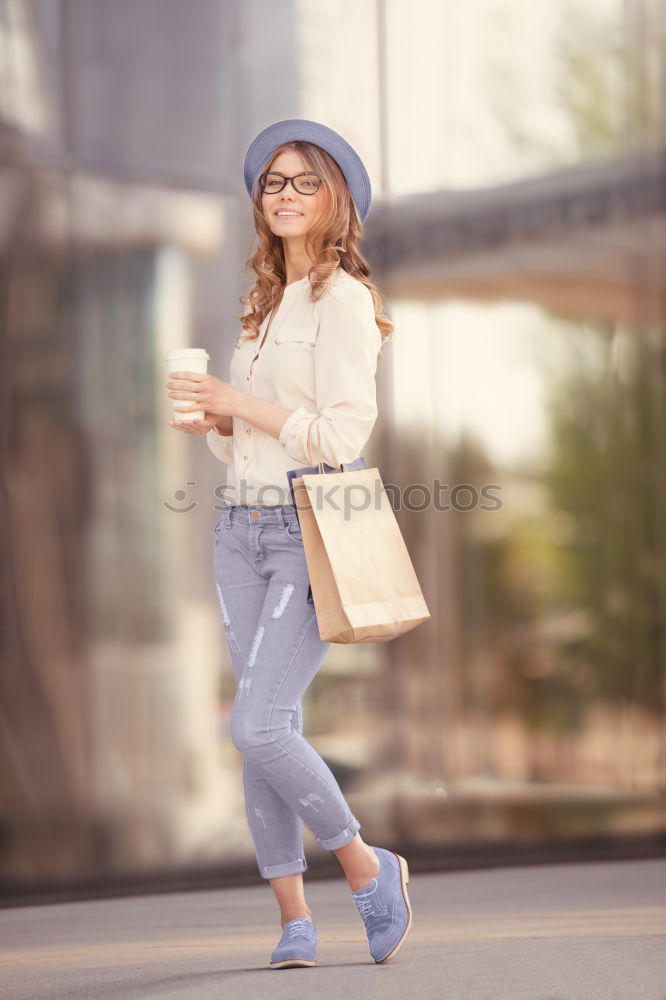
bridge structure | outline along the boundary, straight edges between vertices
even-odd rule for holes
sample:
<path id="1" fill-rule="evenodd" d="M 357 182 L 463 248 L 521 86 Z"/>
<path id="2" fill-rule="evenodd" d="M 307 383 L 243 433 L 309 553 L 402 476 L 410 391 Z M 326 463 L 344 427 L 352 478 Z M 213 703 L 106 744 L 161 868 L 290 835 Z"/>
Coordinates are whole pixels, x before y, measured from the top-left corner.
<path id="1" fill-rule="evenodd" d="M 504 299 L 530 301 L 563 316 L 634 323 L 663 318 L 666 308 L 666 145 L 621 155 L 612 160 L 561 168 L 547 174 L 481 190 L 440 190 L 376 202 L 365 229 L 365 252 L 390 299 L 440 300 L 452 298 L 485 301 Z"/>

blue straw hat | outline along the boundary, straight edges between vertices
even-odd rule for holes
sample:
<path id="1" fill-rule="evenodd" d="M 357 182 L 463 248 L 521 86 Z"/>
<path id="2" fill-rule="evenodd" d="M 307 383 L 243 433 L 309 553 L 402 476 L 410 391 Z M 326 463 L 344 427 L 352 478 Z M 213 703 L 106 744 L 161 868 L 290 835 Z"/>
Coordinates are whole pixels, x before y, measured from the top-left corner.
<path id="1" fill-rule="evenodd" d="M 316 144 L 330 154 L 341 169 L 352 197 L 361 222 L 365 221 L 370 209 L 372 195 L 370 179 L 362 160 L 350 144 L 340 135 L 330 128 L 320 123 L 304 119 L 288 119 L 273 123 L 260 132 L 247 149 L 243 167 L 245 185 L 250 197 L 261 172 L 274 150 L 284 142 L 302 140 Z"/>

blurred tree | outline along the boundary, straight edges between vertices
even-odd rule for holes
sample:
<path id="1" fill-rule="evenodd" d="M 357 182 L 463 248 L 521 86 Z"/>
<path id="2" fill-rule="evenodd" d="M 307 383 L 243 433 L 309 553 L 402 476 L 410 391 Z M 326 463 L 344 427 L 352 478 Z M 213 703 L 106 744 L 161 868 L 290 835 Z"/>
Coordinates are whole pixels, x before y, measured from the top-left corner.
<path id="1" fill-rule="evenodd" d="M 577 362 L 567 377 L 551 389 L 552 443 L 550 461 L 545 476 L 554 508 L 568 515 L 571 536 L 561 544 L 561 587 L 573 604 L 589 609 L 592 627 L 585 648 L 586 667 L 596 696 L 613 701 L 629 699 L 651 713 L 663 712 L 663 667 L 660 648 L 666 621 L 666 553 L 663 548 L 666 501 L 663 476 L 658 471 L 666 466 L 664 443 L 664 345 L 644 336 L 624 341 L 624 361 L 618 366 L 613 348 L 623 332 L 616 327 L 600 325 L 588 331 L 584 340 L 594 339 L 594 352 L 577 349 Z M 572 341 L 572 349 L 583 347 L 579 341 Z"/>

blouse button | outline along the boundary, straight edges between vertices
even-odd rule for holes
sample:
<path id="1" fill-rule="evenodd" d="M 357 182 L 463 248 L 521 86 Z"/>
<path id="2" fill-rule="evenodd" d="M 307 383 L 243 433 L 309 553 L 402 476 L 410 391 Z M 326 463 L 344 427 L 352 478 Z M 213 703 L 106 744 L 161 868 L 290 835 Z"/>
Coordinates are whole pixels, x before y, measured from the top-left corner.
<path id="1" fill-rule="evenodd" d="M 249 459 L 248 458 L 248 455 L 244 455 L 243 458 L 245 460 Z"/>
<path id="2" fill-rule="evenodd" d="M 249 434 L 251 433 L 251 429 L 247 428 L 249 429 L 246 429 L 246 433 Z"/>

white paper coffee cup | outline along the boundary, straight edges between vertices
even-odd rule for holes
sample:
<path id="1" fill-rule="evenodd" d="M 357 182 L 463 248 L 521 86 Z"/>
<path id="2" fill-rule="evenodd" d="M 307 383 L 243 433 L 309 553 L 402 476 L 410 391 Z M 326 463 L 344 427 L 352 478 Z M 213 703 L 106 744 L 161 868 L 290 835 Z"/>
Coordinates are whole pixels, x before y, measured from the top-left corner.
<path id="1" fill-rule="evenodd" d="M 197 348 L 183 348 L 170 351 L 163 357 L 169 374 L 175 371 L 192 372 L 203 374 L 207 373 L 207 365 L 210 357 L 205 349 Z M 202 410 L 191 410 L 186 413 L 179 411 L 176 407 L 192 406 L 192 401 L 171 398 L 174 421 L 179 422 L 199 419 L 203 420 L 206 412 Z"/>

